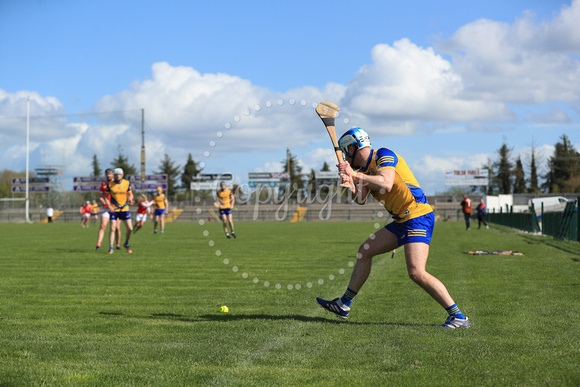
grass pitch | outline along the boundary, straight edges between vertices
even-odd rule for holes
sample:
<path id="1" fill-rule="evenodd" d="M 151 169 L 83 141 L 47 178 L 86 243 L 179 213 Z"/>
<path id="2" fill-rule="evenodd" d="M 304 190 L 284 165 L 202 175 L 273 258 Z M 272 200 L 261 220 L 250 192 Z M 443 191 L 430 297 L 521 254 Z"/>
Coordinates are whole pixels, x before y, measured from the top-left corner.
<path id="1" fill-rule="evenodd" d="M 151 222 L 131 239 L 133 252 L 95 253 L 96 228 L 82 229 L 76 224 L 2 224 L 0 261 L 0 385 L 414 385 L 437 386 L 460 385 L 580 385 L 580 244 L 523 234 L 492 225 L 490 230 L 465 231 L 463 223 L 437 223 L 427 269 L 441 280 L 473 325 L 470 329 L 448 330 L 434 328 L 446 319 L 443 309 L 407 277 L 402 250 L 375 258 L 371 276 L 355 300 L 348 321 L 343 322 L 317 306 L 314 297 L 333 298 L 344 294 L 358 247 L 375 229 L 375 223 L 237 223 L 238 239 L 225 239 L 220 223 L 192 224 L 167 224 L 165 235 L 153 235 Z M 472 256 L 461 253 L 467 250 L 500 250 L 519 250 L 524 256 Z M 231 313 L 219 314 L 220 305 L 227 305 Z"/>

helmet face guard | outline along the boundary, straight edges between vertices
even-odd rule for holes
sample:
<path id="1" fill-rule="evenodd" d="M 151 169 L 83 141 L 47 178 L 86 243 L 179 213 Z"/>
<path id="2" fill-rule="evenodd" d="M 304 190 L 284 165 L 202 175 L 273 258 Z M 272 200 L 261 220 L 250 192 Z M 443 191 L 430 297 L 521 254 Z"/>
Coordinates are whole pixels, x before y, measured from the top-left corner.
<path id="1" fill-rule="evenodd" d="M 363 129 L 357 127 L 349 130 L 342 135 L 339 140 L 339 146 L 342 152 L 345 159 L 347 158 L 354 159 L 358 150 L 365 147 L 371 147 L 370 137 L 368 135 Z M 352 144 L 354 147 L 354 151 L 350 154 L 348 149 Z"/>

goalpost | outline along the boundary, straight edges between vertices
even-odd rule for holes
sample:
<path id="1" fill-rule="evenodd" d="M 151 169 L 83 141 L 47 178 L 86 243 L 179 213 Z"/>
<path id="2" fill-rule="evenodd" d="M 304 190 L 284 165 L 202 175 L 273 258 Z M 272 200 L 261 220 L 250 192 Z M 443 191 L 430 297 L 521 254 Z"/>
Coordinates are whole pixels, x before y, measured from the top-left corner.
<path id="1" fill-rule="evenodd" d="M 136 109 L 117 111 L 84 111 L 71 114 L 35 114 L 34 97 L 28 96 L 26 100 L 26 117 L 0 117 L 1 122 L 14 129 L 16 143 L 21 143 L 22 149 L 20 156 L 25 158 L 25 165 L 16 167 L 20 172 L 15 172 L 13 167 L 7 171 L 17 176 L 12 179 L 12 195 L 7 194 L 0 198 L 0 222 L 32 223 L 44 220 L 47 207 L 53 207 L 56 211 L 63 210 L 66 215 L 79 200 L 92 200 L 94 195 L 89 192 L 76 191 L 70 175 L 65 172 L 68 166 L 65 160 L 67 156 L 66 144 L 61 146 L 62 150 L 56 150 L 54 145 L 50 146 L 37 135 L 39 130 L 45 135 L 51 131 L 73 133 L 85 127 L 96 132 L 108 129 L 105 133 L 114 132 L 120 136 L 129 128 L 130 137 L 124 136 L 125 141 L 116 141 L 119 143 L 132 145 L 138 127 L 141 133 L 141 148 L 131 146 L 127 159 L 136 160 L 140 157 L 140 172 L 140 178 L 135 182 L 142 185 L 147 177 L 145 167 L 145 109 Z M 25 141 L 19 137 L 24 127 L 26 131 Z M 112 157 L 109 153 L 104 157 L 101 150 L 100 159 Z M 54 169 L 54 173 L 45 173 L 48 168 Z M 36 146 L 36 142 L 44 142 L 40 147 Z M 93 173 L 87 169 L 84 176 Z M 38 160 L 38 154 L 42 155 L 42 161 Z"/>

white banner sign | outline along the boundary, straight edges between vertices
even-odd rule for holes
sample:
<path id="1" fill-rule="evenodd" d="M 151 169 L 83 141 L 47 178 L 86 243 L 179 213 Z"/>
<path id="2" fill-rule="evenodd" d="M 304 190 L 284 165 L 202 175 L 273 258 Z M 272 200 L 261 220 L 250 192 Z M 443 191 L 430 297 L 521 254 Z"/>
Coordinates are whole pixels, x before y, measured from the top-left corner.
<path id="1" fill-rule="evenodd" d="M 445 172 L 445 186 L 488 186 L 489 182 L 488 175 L 489 177 L 489 171 L 486 169 L 476 169 L 472 170 L 453 170 Z"/>
<path id="2" fill-rule="evenodd" d="M 335 179 L 339 179 L 339 176 L 338 171 L 315 171 L 315 179 L 329 179 L 327 180 Z"/>
<path id="3" fill-rule="evenodd" d="M 219 185 L 220 185 L 219 181 L 213 181 L 211 182 L 191 182 L 190 186 L 191 190 L 197 191 L 204 190 L 216 190 L 220 188 Z"/>

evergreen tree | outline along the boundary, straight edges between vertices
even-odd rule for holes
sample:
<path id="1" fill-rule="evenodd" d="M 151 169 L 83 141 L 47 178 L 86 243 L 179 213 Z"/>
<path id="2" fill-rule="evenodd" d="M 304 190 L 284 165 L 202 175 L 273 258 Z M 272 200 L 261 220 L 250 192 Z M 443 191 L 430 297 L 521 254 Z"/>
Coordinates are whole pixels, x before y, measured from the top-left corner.
<path id="1" fill-rule="evenodd" d="M 122 168 L 124 172 L 124 176 L 133 175 L 137 175 L 137 171 L 134 165 L 129 163 L 129 161 L 127 157 L 122 154 L 122 149 L 120 145 L 119 146 L 118 151 L 118 155 L 117 157 L 113 159 L 112 164 L 113 168 Z"/>
<path id="2" fill-rule="evenodd" d="M 290 175 L 290 192 L 292 193 L 291 197 L 296 197 L 298 191 L 301 191 L 304 187 L 305 183 L 302 177 L 302 167 L 298 165 L 297 156 L 291 154 L 289 149 L 287 149 L 287 155 L 286 159 L 282 161 L 283 167 L 283 171 L 289 171 Z"/>
<path id="3" fill-rule="evenodd" d="M 497 150 L 498 154 L 498 160 L 493 165 L 495 172 L 494 182 L 494 186 L 498 188 L 500 194 L 507 194 L 511 193 L 512 181 L 512 176 L 513 164 L 510 160 L 511 153 L 512 149 L 510 148 L 505 143 Z"/>
<path id="4" fill-rule="evenodd" d="M 479 169 L 484 169 L 488 170 L 488 185 L 487 187 L 483 186 L 481 188 L 482 194 L 493 195 L 496 191 L 497 190 L 495 184 L 496 178 L 493 164 L 489 158 L 488 159 L 486 163 Z"/>
<path id="5" fill-rule="evenodd" d="M 191 188 L 192 177 L 202 172 L 202 169 L 199 168 L 198 163 L 193 160 L 191 153 L 189 153 L 187 161 L 183 168 L 183 172 L 181 175 L 181 179 L 182 187 L 189 191 Z"/>
<path id="6" fill-rule="evenodd" d="M 556 144 L 553 156 L 548 160 L 549 171 L 545 177 L 547 181 L 541 186 L 552 193 L 569 192 L 580 192 L 580 154 L 574 148 L 565 134 L 560 137 L 561 141 Z"/>
<path id="7" fill-rule="evenodd" d="M 316 173 L 314 169 L 311 169 L 309 176 L 308 184 L 307 188 L 308 187 L 309 192 L 311 195 L 315 195 L 316 193 Z"/>
<path id="8" fill-rule="evenodd" d="M 526 193 L 526 184 L 525 175 L 522 162 L 519 156 L 516 161 L 516 165 L 513 171 L 514 176 L 514 180 L 513 193 Z"/>
<path id="9" fill-rule="evenodd" d="M 321 169 L 322 172 L 329 172 L 330 170 L 330 168 L 327 162 L 324 162 L 323 167 Z"/>
<path id="10" fill-rule="evenodd" d="M 168 154 L 165 154 L 164 158 L 161 162 L 159 169 L 156 173 L 161 174 L 166 174 L 168 177 L 168 181 L 167 196 L 173 196 L 176 190 L 177 186 L 177 179 L 180 175 L 179 171 L 181 166 L 176 166 L 174 161 L 170 158 Z"/>
<path id="11" fill-rule="evenodd" d="M 535 148 L 536 147 L 532 146 L 530 166 L 530 175 L 528 191 L 530 193 L 539 193 L 541 192 L 539 186 L 537 172 L 536 159 L 535 152 Z"/>
<path id="12" fill-rule="evenodd" d="M 100 167 L 98 159 L 96 153 L 93 157 L 93 163 L 92 161 L 93 171 L 91 175 L 92 176 L 101 176 L 102 172 L 103 173 Z"/>

